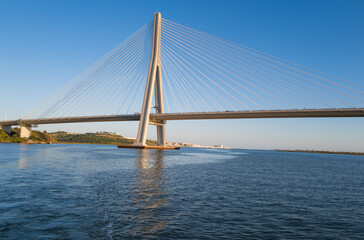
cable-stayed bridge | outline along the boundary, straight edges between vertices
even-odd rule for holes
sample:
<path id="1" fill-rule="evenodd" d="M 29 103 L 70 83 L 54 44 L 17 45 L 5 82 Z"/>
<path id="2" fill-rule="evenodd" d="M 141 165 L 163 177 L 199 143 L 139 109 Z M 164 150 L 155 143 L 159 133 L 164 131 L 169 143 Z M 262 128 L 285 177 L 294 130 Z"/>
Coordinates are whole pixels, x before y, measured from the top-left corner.
<path id="1" fill-rule="evenodd" d="M 284 60 L 176 23 L 162 18 L 160 13 L 156 13 L 152 22 L 147 24 L 92 65 L 44 102 L 18 120 L 0 121 L 0 126 L 7 132 L 11 131 L 11 125 L 21 125 L 21 137 L 30 137 L 32 125 L 63 123 L 119 121 L 139 121 L 139 126 L 136 145 L 145 145 L 149 123 L 157 126 L 158 145 L 165 145 L 165 125 L 167 120 L 210 119 L 255 118 L 291 118 L 314 117 L 364 117 L 364 87 Z"/>

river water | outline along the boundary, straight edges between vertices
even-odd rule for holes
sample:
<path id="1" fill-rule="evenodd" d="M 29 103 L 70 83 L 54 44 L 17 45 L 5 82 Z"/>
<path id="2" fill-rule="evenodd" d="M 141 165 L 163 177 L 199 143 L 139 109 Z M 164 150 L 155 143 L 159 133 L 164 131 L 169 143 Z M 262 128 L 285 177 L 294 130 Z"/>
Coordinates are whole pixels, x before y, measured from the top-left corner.
<path id="1" fill-rule="evenodd" d="M 358 156 L 246 150 L 198 149 L 186 148 L 176 151 L 118 149 L 114 146 L 92 145 L 36 145 L 0 144 L 0 239 L 187 239 L 364 239 L 364 156 Z"/>

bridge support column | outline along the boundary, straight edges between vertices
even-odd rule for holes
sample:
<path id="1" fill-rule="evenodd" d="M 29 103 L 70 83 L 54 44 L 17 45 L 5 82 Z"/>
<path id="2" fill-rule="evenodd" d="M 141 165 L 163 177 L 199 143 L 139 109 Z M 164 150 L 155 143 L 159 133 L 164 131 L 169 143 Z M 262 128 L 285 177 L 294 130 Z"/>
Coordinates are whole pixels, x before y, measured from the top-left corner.
<path id="1" fill-rule="evenodd" d="M 159 146 L 165 146 L 166 144 L 165 130 L 165 126 L 164 124 L 161 126 L 157 126 L 157 141 Z"/>
<path id="2" fill-rule="evenodd" d="M 4 126 L 0 126 L 0 128 L 6 132 L 6 133 L 10 134 L 12 129 L 11 125 L 6 125 Z"/>
<path id="3" fill-rule="evenodd" d="M 158 66 L 157 69 L 157 75 L 155 91 L 155 95 L 156 111 L 157 114 L 161 114 L 164 113 L 163 99 L 162 82 L 162 78 L 160 66 Z M 159 146 L 165 146 L 166 142 L 165 129 L 165 121 L 161 122 L 163 123 L 157 125 L 157 141 Z"/>
<path id="4" fill-rule="evenodd" d="M 147 136 L 148 126 L 150 123 L 150 114 L 151 106 L 153 95 L 153 90 L 155 90 L 155 101 L 156 105 L 155 107 L 157 113 L 163 113 L 163 100 L 161 67 L 160 54 L 161 25 L 161 14 L 156 12 L 154 16 L 153 35 L 153 40 L 150 63 L 144 98 L 142 108 L 137 138 L 135 145 L 144 146 L 146 145 L 146 140 Z M 158 145 L 163 146 L 165 145 L 165 128 L 164 122 L 157 125 L 157 129 Z"/>
<path id="5" fill-rule="evenodd" d="M 27 125 L 22 125 L 20 129 L 20 137 L 23 138 L 29 138 L 31 135 L 31 126 Z"/>

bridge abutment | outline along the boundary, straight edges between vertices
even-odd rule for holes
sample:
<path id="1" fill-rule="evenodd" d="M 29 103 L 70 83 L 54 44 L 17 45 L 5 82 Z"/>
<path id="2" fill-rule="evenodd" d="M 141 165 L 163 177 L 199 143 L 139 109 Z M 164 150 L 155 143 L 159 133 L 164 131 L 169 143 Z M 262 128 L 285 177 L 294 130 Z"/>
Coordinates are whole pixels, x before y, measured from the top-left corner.
<path id="1" fill-rule="evenodd" d="M 31 132 L 32 130 L 31 126 L 27 125 L 22 125 L 20 129 L 20 137 L 23 138 L 29 138 L 31 136 Z"/>

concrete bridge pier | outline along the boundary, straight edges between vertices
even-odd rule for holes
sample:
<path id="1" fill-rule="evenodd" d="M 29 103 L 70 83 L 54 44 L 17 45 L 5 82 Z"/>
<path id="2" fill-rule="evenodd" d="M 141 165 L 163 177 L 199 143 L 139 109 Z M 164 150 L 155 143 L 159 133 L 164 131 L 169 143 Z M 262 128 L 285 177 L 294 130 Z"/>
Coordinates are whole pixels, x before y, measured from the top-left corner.
<path id="1" fill-rule="evenodd" d="M 153 31 L 153 40 L 151 56 L 148 75 L 144 97 L 143 102 L 140 119 L 137 138 L 134 144 L 136 146 L 146 146 L 146 142 L 148 127 L 149 124 L 153 124 L 157 125 L 157 130 L 158 146 L 165 146 L 165 122 L 163 121 L 156 123 L 150 121 L 150 114 L 151 106 L 153 95 L 153 89 L 155 93 L 156 114 L 163 114 L 163 95 L 162 86 L 161 63 L 160 54 L 161 42 L 161 14 L 156 12 L 154 16 Z"/>
<path id="2" fill-rule="evenodd" d="M 3 125 L 5 126 L 0 126 L 0 128 L 6 132 L 6 133 L 10 134 L 12 129 L 11 125 Z"/>
<path id="3" fill-rule="evenodd" d="M 25 138 L 29 138 L 31 135 L 31 126 L 29 125 L 22 125 L 20 129 L 20 137 Z"/>

